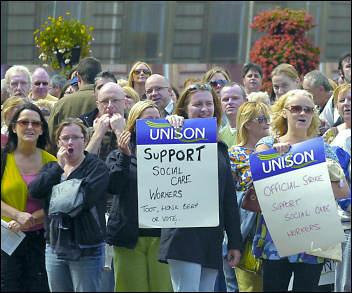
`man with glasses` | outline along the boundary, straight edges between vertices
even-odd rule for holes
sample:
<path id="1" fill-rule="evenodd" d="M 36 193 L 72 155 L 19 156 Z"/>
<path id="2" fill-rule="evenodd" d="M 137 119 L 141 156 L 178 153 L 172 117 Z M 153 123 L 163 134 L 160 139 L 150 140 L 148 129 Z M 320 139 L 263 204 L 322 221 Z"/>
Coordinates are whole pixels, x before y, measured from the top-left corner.
<path id="1" fill-rule="evenodd" d="M 27 98 L 31 87 L 31 75 L 27 67 L 20 65 L 14 65 L 7 70 L 5 76 L 5 80 L 9 91 L 10 97 L 13 96 Z"/>
<path id="2" fill-rule="evenodd" d="M 50 79 L 49 75 L 44 68 L 39 67 L 34 70 L 34 71 L 32 75 L 32 91 L 33 92 L 29 93 L 29 97 L 32 101 L 36 101 L 42 99 L 54 102 L 58 101 L 58 98 L 55 97 L 50 94 L 49 93 L 49 85 Z"/>
<path id="3" fill-rule="evenodd" d="M 147 99 L 154 101 L 159 109 L 162 118 L 164 118 L 172 113 L 174 108 L 175 103 L 171 99 L 173 94 L 173 90 L 168 80 L 164 76 L 157 74 L 152 74 L 146 81 L 145 86 Z"/>

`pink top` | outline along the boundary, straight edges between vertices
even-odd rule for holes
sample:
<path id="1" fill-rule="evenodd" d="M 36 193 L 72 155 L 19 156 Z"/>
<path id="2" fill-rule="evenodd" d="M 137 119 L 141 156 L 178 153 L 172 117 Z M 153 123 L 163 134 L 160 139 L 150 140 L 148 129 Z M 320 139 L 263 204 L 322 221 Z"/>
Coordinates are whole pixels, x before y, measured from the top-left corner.
<path id="1" fill-rule="evenodd" d="M 28 194 L 26 208 L 26 212 L 31 214 L 36 211 L 43 208 L 43 206 L 42 201 L 31 197 L 30 194 Z M 28 186 L 30 182 L 31 182 L 36 178 L 38 174 L 21 174 L 21 175 L 27 186 Z M 41 229 L 43 229 L 44 224 L 43 223 L 34 226 L 23 231 L 35 231 Z"/>

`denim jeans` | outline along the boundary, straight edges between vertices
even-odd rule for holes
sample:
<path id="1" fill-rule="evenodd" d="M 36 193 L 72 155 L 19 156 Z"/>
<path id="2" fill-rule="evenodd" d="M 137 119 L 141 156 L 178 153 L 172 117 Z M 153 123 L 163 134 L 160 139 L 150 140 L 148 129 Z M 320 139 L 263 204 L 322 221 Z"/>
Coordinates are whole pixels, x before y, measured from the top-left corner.
<path id="1" fill-rule="evenodd" d="M 351 230 L 350 229 L 345 231 L 346 242 L 341 242 L 342 248 L 342 262 L 340 263 L 336 262 L 335 271 L 335 292 L 350 292 L 351 290 Z"/>
<path id="2" fill-rule="evenodd" d="M 288 291 L 288 286 L 293 272 L 294 274 L 293 287 L 292 291 L 311 292 L 316 292 L 318 288 L 319 281 L 323 267 L 323 263 L 319 264 L 291 263 L 286 259 L 274 260 L 269 260 L 263 259 L 262 267 L 263 281 L 263 292 L 277 292 Z"/>
<path id="3" fill-rule="evenodd" d="M 26 236 L 11 256 L 7 255 L 5 252 L 1 251 L 1 291 L 8 292 L 45 292 L 49 291 L 47 276 L 45 269 L 45 248 L 44 229 L 35 231 L 25 232 Z"/>
<path id="4" fill-rule="evenodd" d="M 58 259 L 53 249 L 47 244 L 45 254 L 45 259 L 50 291 L 53 292 L 63 292 L 67 291 L 74 292 L 97 292 L 100 284 L 102 270 L 104 269 L 105 253 L 105 246 L 94 248 L 95 253 L 90 256 L 81 256 L 78 261 L 73 261 Z"/>
<path id="5" fill-rule="evenodd" d="M 202 267 L 200 264 L 183 261 L 168 259 L 169 266 L 172 284 L 173 286 L 174 292 L 213 292 L 218 270 L 209 268 Z"/>

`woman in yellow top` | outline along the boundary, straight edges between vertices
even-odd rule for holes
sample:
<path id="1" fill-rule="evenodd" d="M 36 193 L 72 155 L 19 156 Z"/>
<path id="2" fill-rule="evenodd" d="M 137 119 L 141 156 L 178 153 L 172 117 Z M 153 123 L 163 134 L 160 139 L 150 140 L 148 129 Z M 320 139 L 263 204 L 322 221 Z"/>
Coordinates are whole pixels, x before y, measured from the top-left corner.
<path id="1" fill-rule="evenodd" d="M 32 103 L 24 103 L 17 111 L 14 115 L 8 127 L 9 135 L 2 159 L 6 158 L 6 163 L 1 180 L 1 218 L 8 223 L 8 228 L 15 232 L 21 230 L 27 235 L 11 256 L 1 250 L 1 291 L 49 291 L 47 277 L 45 267 L 45 246 L 43 222 L 44 222 L 44 212 L 42 206 L 42 202 L 31 197 L 28 193 L 27 185 L 37 176 L 42 166 L 49 162 L 57 159 L 45 151 L 44 151 L 49 135 L 47 123 L 40 109 Z"/>

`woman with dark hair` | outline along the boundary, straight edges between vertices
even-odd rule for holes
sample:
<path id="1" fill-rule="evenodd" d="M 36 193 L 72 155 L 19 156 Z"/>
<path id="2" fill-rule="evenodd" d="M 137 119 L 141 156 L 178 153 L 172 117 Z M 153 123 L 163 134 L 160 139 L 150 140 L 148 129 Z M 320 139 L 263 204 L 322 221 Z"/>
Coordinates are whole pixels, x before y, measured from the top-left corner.
<path id="1" fill-rule="evenodd" d="M 145 88 L 145 83 L 148 77 L 152 75 L 152 70 L 150 66 L 146 63 L 142 61 L 137 61 L 132 67 L 129 73 L 128 80 L 128 86 L 131 87 L 139 94 L 140 100 L 144 100 L 146 99 Z"/>
<path id="2" fill-rule="evenodd" d="M 8 127 L 9 134 L 7 143 L 1 157 L 2 162 L 5 166 L 1 180 L 1 218 L 8 223 L 8 229 L 15 232 L 20 231 L 24 232 L 26 236 L 11 256 L 1 250 L 1 291 L 49 291 L 48 283 L 45 268 L 45 245 L 43 224 L 44 220 L 44 214 L 42 202 L 32 197 L 27 188 L 30 182 L 36 178 L 42 166 L 51 161 L 56 161 L 55 157 L 44 151 L 49 135 L 47 123 L 40 109 L 35 105 L 31 103 L 27 103 L 19 107 L 14 115 Z"/>
<path id="3" fill-rule="evenodd" d="M 58 149 L 57 156 L 57 162 L 49 162 L 41 169 L 37 177 L 28 187 L 33 196 L 44 201 L 45 221 L 45 237 L 47 242 L 45 250 L 45 263 L 51 292 L 97 292 L 100 284 L 100 278 L 104 263 L 104 258 L 106 225 L 105 221 L 106 197 L 108 182 L 108 170 L 104 162 L 95 155 L 85 151 L 88 140 L 87 130 L 81 119 L 76 118 L 67 118 L 59 124 L 55 137 Z M 65 213 L 49 214 L 49 209 L 55 185 L 68 182 L 72 179 L 77 179 L 82 181 L 80 188 L 84 195 L 83 202 L 83 209 L 75 216 L 69 216 Z"/>

